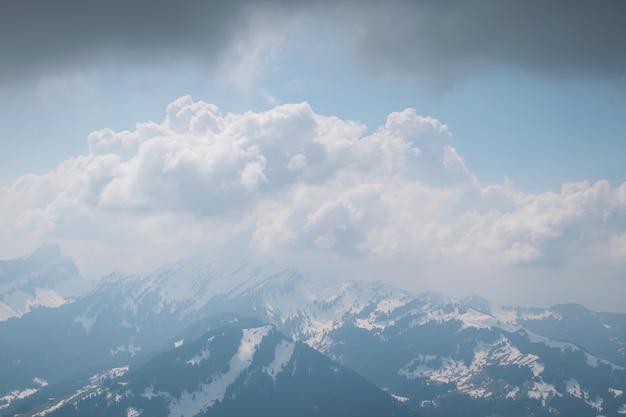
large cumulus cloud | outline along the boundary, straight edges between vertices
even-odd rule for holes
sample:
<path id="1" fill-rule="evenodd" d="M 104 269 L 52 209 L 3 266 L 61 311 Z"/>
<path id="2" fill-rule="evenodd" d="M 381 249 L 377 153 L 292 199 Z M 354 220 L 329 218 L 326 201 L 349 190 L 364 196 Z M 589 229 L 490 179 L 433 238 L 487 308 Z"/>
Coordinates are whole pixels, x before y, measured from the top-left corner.
<path id="1" fill-rule="evenodd" d="M 506 180 L 501 184 L 482 184 L 470 171 L 454 147 L 448 127 L 435 119 L 418 115 L 413 108 L 390 114 L 385 124 L 369 134 L 365 126 L 352 121 L 316 114 L 307 103 L 281 105 L 264 112 L 222 114 L 217 106 L 185 96 L 168 105 L 164 121 L 139 123 L 133 131 L 100 130 L 89 135 L 89 153 L 63 162 L 56 170 L 44 175 L 26 175 L 0 190 L 0 229 L 3 252 L 26 251 L 43 240 L 57 241 L 72 249 L 84 269 L 102 272 L 113 268 L 138 269 L 169 259 L 197 254 L 227 256 L 308 257 L 322 263 L 326 259 L 351 259 L 363 262 L 453 263 L 479 266 L 544 265 L 555 268 L 576 264 L 600 264 L 623 270 L 626 235 L 626 183 L 613 187 L 606 181 L 564 184 L 560 192 L 525 193 Z"/>

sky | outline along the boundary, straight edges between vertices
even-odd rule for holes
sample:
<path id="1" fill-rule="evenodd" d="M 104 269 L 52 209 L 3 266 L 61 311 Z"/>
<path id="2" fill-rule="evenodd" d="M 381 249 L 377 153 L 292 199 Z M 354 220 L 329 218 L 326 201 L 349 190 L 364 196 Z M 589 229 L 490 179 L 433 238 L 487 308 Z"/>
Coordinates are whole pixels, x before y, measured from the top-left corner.
<path id="1" fill-rule="evenodd" d="M 626 312 L 626 135 L 622 124 L 626 117 L 626 3 L 619 1 L 588 2 L 571 0 L 506 2 L 492 0 L 436 2 L 400 0 L 387 2 L 248 0 L 222 1 L 111 0 L 106 2 L 7 0 L 0 3 L 0 253 L 2 260 L 23 256 L 43 243 L 58 243 L 86 277 L 98 278 L 112 271 L 147 272 L 166 262 L 193 256 L 276 262 L 331 279 L 379 279 L 416 292 L 436 290 L 458 297 L 475 293 L 502 304 L 544 306 L 573 301 L 598 310 Z"/>

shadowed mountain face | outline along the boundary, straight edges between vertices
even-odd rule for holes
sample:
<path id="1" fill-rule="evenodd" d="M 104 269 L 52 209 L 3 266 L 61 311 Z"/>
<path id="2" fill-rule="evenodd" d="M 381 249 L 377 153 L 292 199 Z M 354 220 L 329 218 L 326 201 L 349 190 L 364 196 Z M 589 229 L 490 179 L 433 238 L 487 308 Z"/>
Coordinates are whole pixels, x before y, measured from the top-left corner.
<path id="1" fill-rule="evenodd" d="M 91 378 L 89 383 L 67 397 L 51 403 L 40 411 L 50 416 L 98 416 L 121 415 L 188 416 L 224 416 L 242 415 L 269 416 L 289 415 L 308 416 L 409 416 L 415 414 L 399 402 L 354 372 L 334 362 L 302 343 L 291 341 L 270 325 L 265 325 L 245 319 L 207 333 L 192 342 L 180 341 L 174 349 L 158 355 L 143 365 L 129 371 L 127 367 L 117 368 Z"/>
<path id="2" fill-rule="evenodd" d="M 35 308 L 30 313 L 0 323 L 0 413 L 25 404 L 35 405 L 42 392 L 57 386 L 54 397 L 78 389 L 80 378 L 110 369 L 132 365 L 126 381 L 108 388 L 110 396 L 124 398 L 121 386 L 134 388 L 125 405 L 151 398 L 165 411 L 184 403 L 185 393 L 200 398 L 206 384 L 216 387 L 214 375 L 226 375 L 247 331 L 261 333 L 259 347 L 269 343 L 273 348 L 250 348 L 254 359 L 237 376 L 251 372 L 246 386 L 258 386 L 263 395 L 229 388 L 235 380 L 220 379 L 222 385 L 229 381 L 220 400 L 202 397 L 205 405 L 212 401 L 211 413 L 244 413 L 235 398 L 248 398 L 252 404 L 266 397 L 276 401 L 289 387 L 280 385 L 290 369 L 295 377 L 303 370 L 290 361 L 279 367 L 271 364 L 272 359 L 291 351 L 289 358 L 319 355 L 312 348 L 363 376 L 422 415 L 572 415 L 616 415 L 625 410 L 626 372 L 626 315 L 592 312 L 579 305 L 558 305 L 549 309 L 500 307 L 476 296 L 457 301 L 435 292 L 416 295 L 379 282 L 343 282 L 325 286 L 292 269 L 237 263 L 219 265 L 195 259 L 163 267 L 151 274 L 135 276 L 114 274 L 104 278 L 90 293 L 53 308 Z M 232 323 L 234 316 L 243 321 L 222 337 L 232 342 L 214 345 L 205 333 Z M 165 369 L 173 385 L 142 384 L 147 381 L 156 381 Z M 307 389 L 315 391 L 318 383 L 315 378 Z M 216 367 L 195 372 L 209 363 Z M 91 406 L 111 400 L 105 396 Z M 240 317 L 253 317 L 256 322 L 248 322 Z M 205 361 L 207 355 L 222 362 Z"/>

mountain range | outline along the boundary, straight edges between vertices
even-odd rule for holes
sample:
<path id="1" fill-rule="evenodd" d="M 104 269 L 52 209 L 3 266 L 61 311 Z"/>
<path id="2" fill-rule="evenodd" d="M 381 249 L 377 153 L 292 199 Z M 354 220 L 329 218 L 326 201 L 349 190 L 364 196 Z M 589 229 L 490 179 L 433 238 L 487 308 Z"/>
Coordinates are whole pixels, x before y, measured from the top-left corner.
<path id="1" fill-rule="evenodd" d="M 239 415 L 255 413 L 259 415 L 423 415 L 427 416 L 538 415 L 616 416 L 626 414 L 626 314 L 594 312 L 572 303 L 546 308 L 502 307 L 476 296 L 458 300 L 432 292 L 416 294 L 379 282 L 352 281 L 324 283 L 296 270 L 241 262 L 213 263 L 197 258 L 165 265 L 145 276 L 114 273 L 94 282 L 81 277 L 71 260 L 62 256 L 58 247 L 46 244 L 28 257 L 0 262 L 0 415 L 49 415 Z"/>

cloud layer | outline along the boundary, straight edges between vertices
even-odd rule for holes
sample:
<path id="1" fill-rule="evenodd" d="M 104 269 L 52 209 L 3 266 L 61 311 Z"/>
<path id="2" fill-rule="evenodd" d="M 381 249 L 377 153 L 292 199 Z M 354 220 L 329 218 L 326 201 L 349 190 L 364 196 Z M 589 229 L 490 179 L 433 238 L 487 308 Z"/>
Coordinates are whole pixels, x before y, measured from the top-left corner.
<path id="1" fill-rule="evenodd" d="M 44 240 L 60 242 L 88 273 L 103 273 L 115 269 L 140 270 L 171 259 L 198 254 L 213 256 L 255 256 L 284 260 L 299 256 L 321 265 L 340 258 L 362 263 L 401 262 L 416 266 L 435 263 L 506 268 L 538 265 L 556 269 L 574 265 L 598 266 L 624 272 L 626 247 L 626 182 L 614 189 L 608 182 L 564 184 L 561 191 L 532 194 L 519 191 L 507 180 L 500 184 L 480 184 L 454 148 L 448 126 L 435 119 L 418 115 L 413 108 L 390 114 L 385 124 L 370 134 L 360 123 L 317 114 L 306 103 L 282 105 L 260 113 L 222 114 L 217 106 L 184 96 L 168 105 L 164 121 L 139 123 L 135 130 L 117 132 L 106 128 L 89 135 L 89 153 L 63 162 L 56 170 L 44 175 L 26 175 L 0 190 L 0 226 L 2 253 L 25 253 Z"/>
<path id="2" fill-rule="evenodd" d="M 383 3 L 371 1 L 314 2 L 274 0 L 201 1 L 135 0 L 131 2 L 119 0 L 88 4 L 77 0 L 64 0 L 53 2 L 33 0 L 5 0 L 0 5 L 0 83 L 7 84 L 56 72 L 83 70 L 96 66 L 167 63 L 175 61 L 195 62 L 210 68 L 221 62 L 223 55 L 249 41 L 268 31 L 297 38 L 298 28 L 328 24 L 353 41 L 353 55 L 364 65 L 374 71 L 397 73 L 445 84 L 486 68 L 511 67 L 556 76 L 581 74 L 601 78 L 623 78 L 626 73 L 626 28 L 623 21 L 626 5 L 621 0 L 610 0 L 593 3 L 561 0 L 548 2 L 537 0 L 511 3 L 488 0 L 440 2 L 401 0 Z"/>

